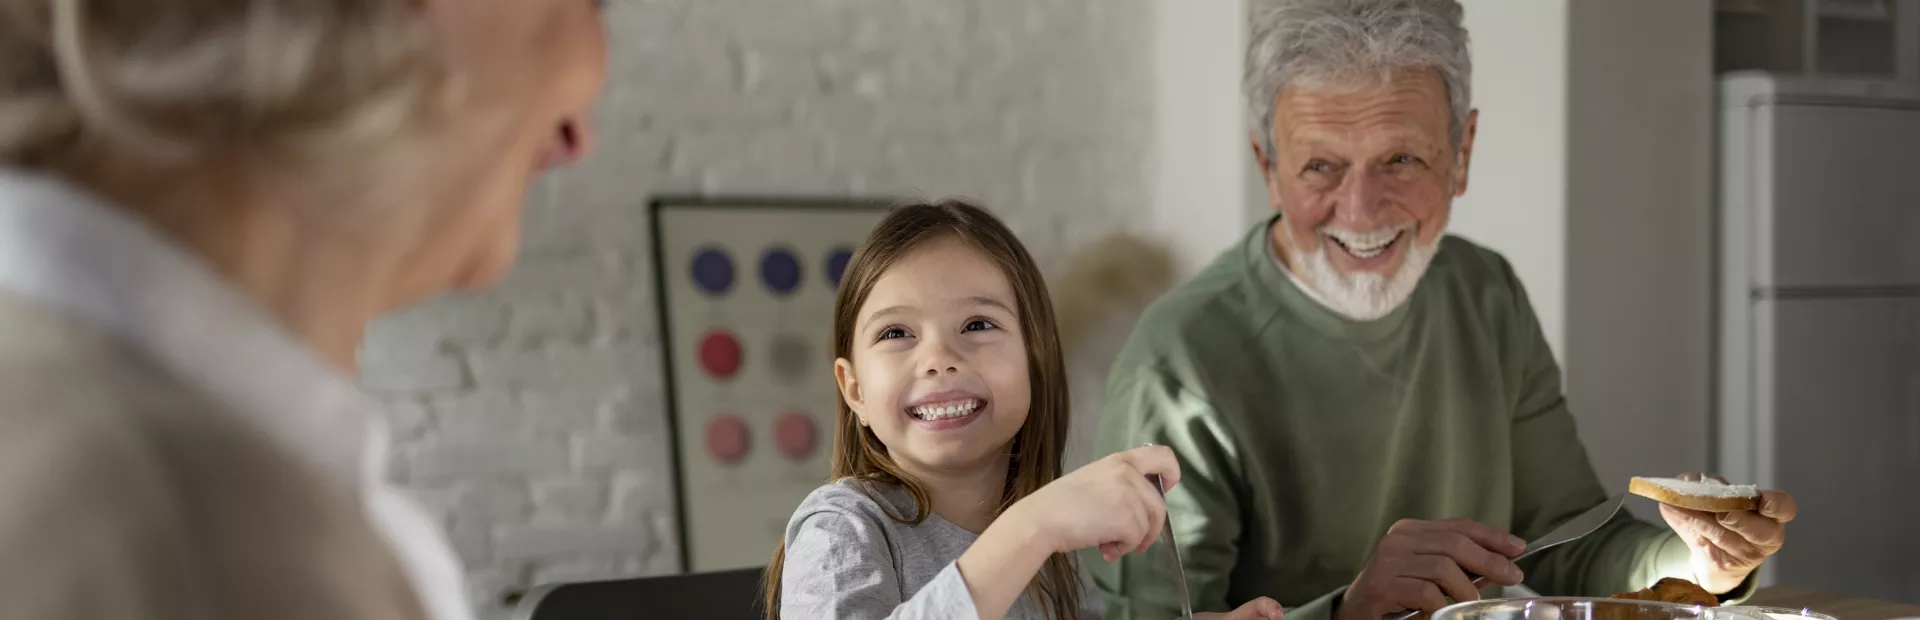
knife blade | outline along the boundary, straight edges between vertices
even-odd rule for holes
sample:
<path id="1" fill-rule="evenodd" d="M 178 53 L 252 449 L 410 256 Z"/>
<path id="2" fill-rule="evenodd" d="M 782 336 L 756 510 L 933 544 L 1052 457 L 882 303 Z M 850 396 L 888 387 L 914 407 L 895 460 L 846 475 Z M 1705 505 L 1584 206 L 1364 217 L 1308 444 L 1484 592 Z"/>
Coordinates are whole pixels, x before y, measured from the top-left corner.
<path id="1" fill-rule="evenodd" d="M 1523 553 L 1512 560 L 1516 563 L 1546 549 L 1579 539 L 1596 530 L 1614 517 L 1618 512 L 1624 502 L 1625 494 L 1618 494 L 1563 523 L 1546 534 L 1528 543 Z M 1406 620 L 1419 614 L 1420 610 L 1411 610 L 1386 616 L 1392 620 Z M 1477 586 L 1483 577 L 1468 571 L 1465 576 Z"/>
<path id="2" fill-rule="evenodd" d="M 1181 614 L 1175 620 L 1192 620 L 1193 613 L 1188 585 L 1171 523 L 1170 511 L 1167 511 L 1163 525 L 1163 536 L 1165 544 L 1175 568 L 1174 574 L 1181 605 Z M 1163 478 L 1157 474 L 1147 474 L 1148 479 L 1160 492 L 1164 500 L 1166 489 Z"/>
<path id="3" fill-rule="evenodd" d="M 1624 503 L 1625 494 L 1619 494 L 1591 508 L 1550 531 L 1545 535 L 1529 543 L 1524 553 L 1516 561 L 1552 547 L 1581 538 L 1596 530 L 1614 517 Z"/>

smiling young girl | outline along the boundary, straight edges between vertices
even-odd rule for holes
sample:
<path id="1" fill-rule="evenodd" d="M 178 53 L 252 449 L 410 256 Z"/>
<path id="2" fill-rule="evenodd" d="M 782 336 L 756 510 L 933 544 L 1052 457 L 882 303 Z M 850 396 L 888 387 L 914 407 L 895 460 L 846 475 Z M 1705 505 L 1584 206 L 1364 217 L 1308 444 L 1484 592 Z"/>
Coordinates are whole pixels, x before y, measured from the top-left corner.
<path id="1" fill-rule="evenodd" d="M 792 517 L 766 577 L 769 618 L 940 618 L 1093 619 L 1101 616 L 1099 597 L 1085 590 L 1074 552 L 1098 546 L 1107 561 L 1154 545 L 1164 521 L 1165 502 L 1146 476 L 1157 473 L 1171 486 L 1180 477 L 1175 457 L 1167 448 L 1151 446 L 1114 454 L 1061 478 L 1068 419 L 1067 379 L 1048 293 L 1033 260 L 1009 230 L 986 211 L 961 202 L 899 206 L 878 224 L 849 265 L 835 305 L 835 377 L 844 400 L 838 410 L 830 482 L 808 496 Z M 1246 604 L 1227 618 L 1280 618 L 1280 604 L 1265 598 Z"/>

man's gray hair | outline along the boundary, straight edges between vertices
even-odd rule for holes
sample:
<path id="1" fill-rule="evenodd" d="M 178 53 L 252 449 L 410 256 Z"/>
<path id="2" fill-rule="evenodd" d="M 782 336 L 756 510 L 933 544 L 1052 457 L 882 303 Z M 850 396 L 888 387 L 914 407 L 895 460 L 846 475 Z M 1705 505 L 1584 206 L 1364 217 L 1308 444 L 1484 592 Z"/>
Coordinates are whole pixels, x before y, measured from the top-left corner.
<path id="1" fill-rule="evenodd" d="M 1451 115 L 1450 138 L 1454 150 L 1459 148 L 1471 106 L 1470 89 L 1471 65 L 1468 34 L 1463 25 L 1463 8 L 1457 0 L 1267 0 L 1268 7 L 1254 11 L 1242 87 L 1253 126 L 1258 129 L 1269 158 L 1273 152 L 1273 107 L 1284 86 L 1295 84 L 1313 88 L 1384 80 L 1397 71 L 1434 69 L 1442 78 L 1449 94 Z"/>

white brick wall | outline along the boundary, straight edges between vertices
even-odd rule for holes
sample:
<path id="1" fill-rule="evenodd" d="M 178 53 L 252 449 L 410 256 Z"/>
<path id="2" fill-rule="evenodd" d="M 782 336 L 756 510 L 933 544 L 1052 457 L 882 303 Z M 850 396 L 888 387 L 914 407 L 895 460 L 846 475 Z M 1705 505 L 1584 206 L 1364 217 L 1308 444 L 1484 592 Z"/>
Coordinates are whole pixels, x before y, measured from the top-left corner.
<path id="1" fill-rule="evenodd" d="M 1148 0 L 616 0 L 609 10 L 612 62 L 609 91 L 596 116 L 601 148 L 593 161 L 543 182 L 529 210 L 523 258 L 507 282 L 491 292 L 439 301 L 375 325 L 362 354 L 364 386 L 390 406 L 396 432 L 395 473 L 442 516 L 467 564 L 482 613 L 499 618 L 501 595 L 541 582 L 666 573 L 680 570 L 644 200 L 655 193 L 777 194 L 827 196 L 970 196 L 999 211 L 1044 262 L 1106 230 L 1145 222 L 1152 95 Z"/>

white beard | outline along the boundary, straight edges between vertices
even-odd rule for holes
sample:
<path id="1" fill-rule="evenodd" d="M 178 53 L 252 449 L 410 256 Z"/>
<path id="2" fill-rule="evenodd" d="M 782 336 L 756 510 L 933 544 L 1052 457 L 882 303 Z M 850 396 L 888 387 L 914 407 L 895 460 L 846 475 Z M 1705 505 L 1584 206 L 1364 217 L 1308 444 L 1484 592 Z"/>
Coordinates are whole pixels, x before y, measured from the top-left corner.
<path id="1" fill-rule="evenodd" d="M 1292 271 L 1311 288 L 1310 294 L 1331 311 L 1351 320 L 1365 322 L 1382 318 L 1403 304 L 1412 294 L 1437 251 L 1442 235 L 1436 234 L 1432 242 L 1423 245 L 1418 241 L 1421 231 L 1416 228 L 1407 232 L 1410 237 L 1402 241 L 1411 244 L 1397 270 L 1387 277 L 1373 272 L 1343 273 L 1334 268 L 1328 256 L 1328 241 L 1316 233 L 1316 247 L 1311 253 L 1295 248 Z M 1289 241 L 1297 240 L 1287 218 L 1279 218 L 1283 233 Z"/>

